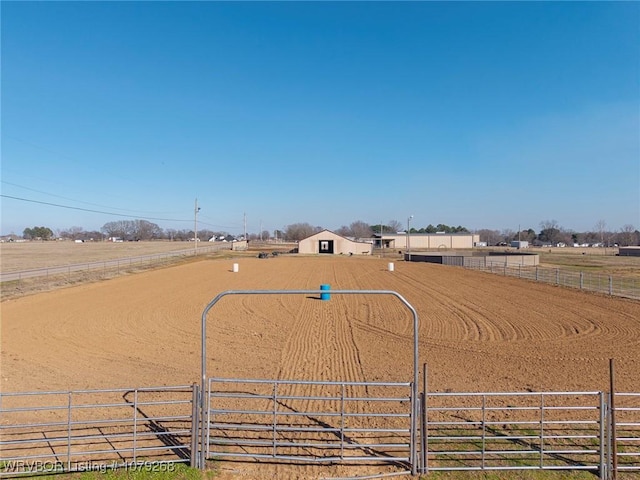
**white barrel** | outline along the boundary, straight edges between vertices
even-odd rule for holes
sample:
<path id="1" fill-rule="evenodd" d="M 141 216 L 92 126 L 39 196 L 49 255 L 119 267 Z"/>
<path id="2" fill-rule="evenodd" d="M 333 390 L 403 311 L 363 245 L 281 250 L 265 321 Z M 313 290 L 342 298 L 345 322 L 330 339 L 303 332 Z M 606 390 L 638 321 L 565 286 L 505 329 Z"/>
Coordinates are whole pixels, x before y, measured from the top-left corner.
<path id="1" fill-rule="evenodd" d="M 388 264 L 388 271 L 393 272 L 394 270 L 394 264 L 395 263 L 391 262 L 389 263 Z"/>
<path id="2" fill-rule="evenodd" d="M 233 272 L 236 273 L 239 271 L 239 265 L 238 263 L 234 263 L 233 266 Z"/>

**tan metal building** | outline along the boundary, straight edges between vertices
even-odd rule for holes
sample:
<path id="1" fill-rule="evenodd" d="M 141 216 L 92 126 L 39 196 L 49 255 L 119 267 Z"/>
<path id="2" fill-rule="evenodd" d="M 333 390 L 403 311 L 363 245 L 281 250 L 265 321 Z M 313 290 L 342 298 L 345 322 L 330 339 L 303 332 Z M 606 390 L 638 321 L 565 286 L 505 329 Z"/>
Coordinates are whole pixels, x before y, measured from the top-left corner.
<path id="1" fill-rule="evenodd" d="M 373 242 L 360 242 L 351 240 L 326 229 L 299 241 L 298 246 L 298 253 L 303 254 L 319 254 L 370 255 L 373 250 Z"/>
<path id="2" fill-rule="evenodd" d="M 379 247 L 405 251 L 410 248 L 412 251 L 417 250 L 468 249 L 473 248 L 475 243 L 480 241 L 480 236 L 472 234 L 462 233 L 446 234 L 448 233 L 424 234 L 414 234 L 399 233 L 393 234 L 374 235 L 375 246 Z"/>

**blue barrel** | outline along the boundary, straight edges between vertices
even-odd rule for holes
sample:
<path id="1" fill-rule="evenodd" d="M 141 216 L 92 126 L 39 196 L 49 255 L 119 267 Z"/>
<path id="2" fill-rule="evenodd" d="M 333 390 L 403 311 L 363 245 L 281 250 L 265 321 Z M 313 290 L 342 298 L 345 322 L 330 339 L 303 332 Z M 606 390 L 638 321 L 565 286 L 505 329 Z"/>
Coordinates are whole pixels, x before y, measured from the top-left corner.
<path id="1" fill-rule="evenodd" d="M 328 293 L 321 293 L 321 300 L 329 300 L 330 298 L 330 294 Z M 325 291 L 326 289 L 326 291 L 330 290 L 330 285 L 326 284 L 322 284 L 324 285 L 320 285 L 320 290 Z"/>

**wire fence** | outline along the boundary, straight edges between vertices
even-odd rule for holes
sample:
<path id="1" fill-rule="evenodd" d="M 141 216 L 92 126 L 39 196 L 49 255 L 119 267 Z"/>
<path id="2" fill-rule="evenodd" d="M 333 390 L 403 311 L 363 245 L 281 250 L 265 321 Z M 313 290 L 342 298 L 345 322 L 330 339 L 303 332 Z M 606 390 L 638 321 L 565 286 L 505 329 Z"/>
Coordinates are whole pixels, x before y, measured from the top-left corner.
<path id="1" fill-rule="evenodd" d="M 520 265 L 494 264 L 482 262 L 464 262 L 464 268 L 488 272 L 496 274 L 582 290 L 600 293 L 607 295 L 636 299 L 640 299 L 640 278 L 634 277 L 624 277 L 591 273 L 550 267 Z M 446 260 L 442 262 L 446 264 Z"/>
<path id="2" fill-rule="evenodd" d="M 118 274 L 126 270 L 148 267 L 168 262 L 180 257 L 187 257 L 225 250 L 231 250 L 231 243 L 220 243 L 212 245 L 205 245 L 194 248 L 169 252 L 117 259 L 73 264 L 10 272 L 0 272 L 0 283 L 33 279 L 54 279 L 63 276 L 69 277 L 73 274 L 85 272 L 103 273 L 112 272 Z"/>

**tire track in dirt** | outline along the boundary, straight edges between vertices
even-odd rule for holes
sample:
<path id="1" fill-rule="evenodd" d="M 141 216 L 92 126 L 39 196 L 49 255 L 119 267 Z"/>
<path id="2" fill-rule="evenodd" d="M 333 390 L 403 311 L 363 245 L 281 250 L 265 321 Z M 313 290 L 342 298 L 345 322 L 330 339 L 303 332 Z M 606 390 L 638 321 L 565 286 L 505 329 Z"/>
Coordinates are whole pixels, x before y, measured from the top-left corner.
<path id="1" fill-rule="evenodd" d="M 365 381 L 366 377 L 360 357 L 359 348 L 354 338 L 352 321 L 353 309 L 358 303 L 349 295 L 334 295 L 328 302 L 313 298 L 301 298 L 295 310 L 294 303 L 282 298 L 279 303 L 293 319 L 294 325 L 291 329 L 281 352 L 277 377 L 281 379 L 300 379 L 314 381 Z M 335 266 L 316 269 L 314 277 L 331 285 L 333 289 L 349 289 L 337 283 L 338 275 Z M 307 396 L 318 395 L 318 386 L 297 384 L 287 386 L 287 394 L 298 396 Z M 302 409 L 315 408 L 331 408 L 328 401 L 304 400 L 296 402 L 297 408 Z M 290 283 L 295 283 L 294 289 L 318 289 L 318 286 L 308 285 L 313 279 L 307 277 L 290 279 Z M 359 387 L 349 386 L 344 393 L 348 396 L 357 396 Z M 326 395 L 331 388 L 325 387 Z"/>
<path id="2" fill-rule="evenodd" d="M 524 281 L 514 281 L 511 289 L 512 303 L 524 304 L 527 308 L 521 308 L 521 315 L 508 321 L 529 334 L 525 339 L 542 340 L 560 346 L 565 350 L 575 349 L 583 352 L 591 348 L 598 349 L 598 345 L 610 343 L 618 345 L 617 356 L 620 356 L 621 350 L 634 349 L 640 345 L 637 333 L 640 326 L 640 321 L 636 316 L 619 310 L 614 312 L 602 307 L 604 302 L 621 305 L 612 299 L 587 292 L 567 291 L 563 289 L 555 290 L 546 286 L 541 286 Z M 506 304 L 508 299 L 504 293 L 490 285 L 475 281 L 476 291 L 482 292 L 490 288 L 498 304 Z M 540 296 L 542 290 L 546 295 L 545 301 L 536 301 Z M 476 279 L 465 278 L 464 283 L 468 284 Z M 531 328 L 531 324 L 540 324 L 538 329 Z M 612 316 L 616 318 L 616 322 L 608 321 Z M 574 358 L 587 358 L 583 356 L 576 356 L 574 352 Z M 520 336 L 513 340 L 521 340 Z"/>
<path id="3" fill-rule="evenodd" d="M 499 305 L 513 305 L 507 309 L 490 309 L 491 302 L 479 302 L 490 307 L 480 307 L 472 302 L 483 295 L 476 295 L 483 292 L 483 286 L 473 278 L 474 283 L 462 296 L 454 297 L 450 291 L 431 283 L 428 289 L 429 298 L 435 300 L 442 309 L 448 309 L 454 317 L 460 321 L 452 330 L 451 325 L 442 325 L 441 332 L 446 333 L 446 338 L 457 337 L 466 346 L 454 345 L 455 341 L 435 342 L 454 349 L 501 356 L 495 347 L 478 345 L 470 346 L 466 342 L 505 342 L 542 341 L 560 345 L 565 353 L 570 343 L 574 343 L 576 350 L 585 351 L 584 342 L 625 344 L 632 349 L 638 346 L 637 328 L 638 322 L 632 315 L 620 312 L 627 321 L 622 325 L 593 320 L 584 317 L 595 313 L 585 309 L 585 305 L 573 302 L 567 307 L 566 302 L 556 301 L 552 295 L 547 303 L 530 301 L 526 298 L 532 294 L 526 290 L 520 298 L 501 298 L 500 292 L 491 285 L 491 294 Z M 424 296 L 425 285 L 409 275 L 405 275 L 404 280 L 409 287 L 417 286 Z M 559 360 L 575 359 L 579 360 L 594 359 L 593 356 L 580 355 L 576 352 L 572 355 L 558 355 L 553 357 Z M 535 351 L 521 356 L 534 359 L 549 359 L 548 352 L 545 356 L 535 355 Z M 429 323 L 441 323 L 446 317 L 437 314 L 429 319 Z M 520 310 L 519 315 L 512 314 L 519 303 L 526 303 L 529 308 Z M 623 359 L 631 358 L 635 355 L 624 355 L 618 348 L 616 357 Z M 556 314 L 550 317 L 547 313 L 550 309 Z M 512 352 L 505 352 L 504 357 L 511 357 Z M 600 315 L 602 311 L 600 306 L 595 315 Z M 557 314 L 559 310 L 562 320 L 558 321 Z M 610 355 L 596 358 L 604 359 Z M 534 294 L 539 298 L 539 292 Z"/>

